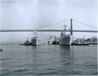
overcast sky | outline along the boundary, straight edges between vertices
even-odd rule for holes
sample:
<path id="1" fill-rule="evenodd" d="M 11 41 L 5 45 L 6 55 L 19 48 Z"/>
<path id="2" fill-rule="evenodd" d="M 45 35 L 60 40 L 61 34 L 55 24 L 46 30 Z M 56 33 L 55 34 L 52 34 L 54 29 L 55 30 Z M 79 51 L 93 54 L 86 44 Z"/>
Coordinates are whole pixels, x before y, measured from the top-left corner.
<path id="1" fill-rule="evenodd" d="M 68 28 L 70 26 L 69 23 L 69 19 L 72 18 L 73 18 L 73 24 L 74 29 L 96 29 L 97 25 L 97 0 L 0 0 L 0 29 L 39 29 L 45 28 L 54 29 L 63 29 L 63 25 L 66 24 L 67 24 Z M 4 33 L 0 34 L 1 35 L 0 38 L 2 36 L 3 41 L 9 41 L 13 39 L 14 40 L 16 40 L 16 36 L 18 40 L 18 38 L 22 36 L 21 35 L 13 33 L 14 34 Z M 85 25 L 83 25 L 78 22 L 74 21 L 75 20 L 77 20 L 83 23 L 87 24 L 87 26 Z M 50 27 L 50 24 L 54 24 L 59 22 L 63 22 L 56 25 L 51 25 Z M 24 34 L 23 33 L 24 37 L 30 35 L 28 34 Z M 13 35 L 15 37 L 10 37 Z M 7 36 L 6 38 L 4 37 Z"/>

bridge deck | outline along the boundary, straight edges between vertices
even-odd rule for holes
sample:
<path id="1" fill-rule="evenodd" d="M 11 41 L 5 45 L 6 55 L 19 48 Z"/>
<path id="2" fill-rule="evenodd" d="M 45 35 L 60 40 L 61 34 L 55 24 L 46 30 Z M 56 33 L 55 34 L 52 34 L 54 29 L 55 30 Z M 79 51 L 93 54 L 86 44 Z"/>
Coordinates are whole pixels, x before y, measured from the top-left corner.
<path id="1" fill-rule="evenodd" d="M 65 30 L 48 30 L 50 29 L 42 30 L 31 30 L 27 29 L 23 30 L 25 29 L 21 30 L 23 29 L 19 30 L 16 29 L 12 30 L 0 30 L 0 32 L 35 32 L 33 31 L 40 32 L 61 32 Z M 98 33 L 98 30 L 72 30 L 72 32 L 89 32 L 94 33 Z M 71 32 L 68 30 L 66 30 L 66 32 Z"/>

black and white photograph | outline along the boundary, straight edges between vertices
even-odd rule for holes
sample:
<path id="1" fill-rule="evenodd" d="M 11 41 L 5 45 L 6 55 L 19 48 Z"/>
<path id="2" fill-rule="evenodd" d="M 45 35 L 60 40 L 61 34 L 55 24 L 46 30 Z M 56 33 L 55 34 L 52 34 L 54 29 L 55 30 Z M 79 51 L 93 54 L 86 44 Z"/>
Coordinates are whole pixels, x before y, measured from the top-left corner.
<path id="1" fill-rule="evenodd" d="M 97 8 L 97 0 L 0 0 L 0 76 L 97 76 L 98 74 L 98 69 L 97 71 L 98 65 L 98 58 L 97 53 L 98 55 L 98 48 L 97 50 L 98 44 L 98 34 L 97 19 L 98 15 Z"/>

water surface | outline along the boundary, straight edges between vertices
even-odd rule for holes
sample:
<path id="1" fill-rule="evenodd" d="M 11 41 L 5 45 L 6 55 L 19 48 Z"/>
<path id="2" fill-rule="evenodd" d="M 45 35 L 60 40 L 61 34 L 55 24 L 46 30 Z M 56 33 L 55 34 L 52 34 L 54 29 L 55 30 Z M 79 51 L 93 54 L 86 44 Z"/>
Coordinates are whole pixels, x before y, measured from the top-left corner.
<path id="1" fill-rule="evenodd" d="M 92 46 L 72 46 L 68 47 L 56 45 L 48 45 L 34 46 L 29 46 L 11 45 L 3 45 L 0 47 L 2 47 L 4 51 L 2 52 L 0 52 L 0 63 L 1 61 L 0 70 L 1 70 L 0 72 L 1 76 L 23 76 L 42 75 L 96 75 L 97 73 L 97 47 L 96 45 Z"/>

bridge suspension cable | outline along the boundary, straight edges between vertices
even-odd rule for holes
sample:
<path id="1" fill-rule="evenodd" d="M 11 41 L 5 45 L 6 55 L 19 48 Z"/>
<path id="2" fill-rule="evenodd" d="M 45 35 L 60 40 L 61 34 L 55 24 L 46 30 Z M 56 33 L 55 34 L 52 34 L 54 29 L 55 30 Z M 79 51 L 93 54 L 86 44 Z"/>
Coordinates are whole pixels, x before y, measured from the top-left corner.
<path id="1" fill-rule="evenodd" d="M 60 22 L 52 23 L 52 24 L 42 25 L 42 24 L 39 24 L 40 26 L 37 27 L 37 30 L 38 28 L 44 28 L 44 27 L 54 26 L 54 25 L 58 25 L 58 24 L 64 23 L 70 20 L 64 19 L 65 20 L 59 21 Z M 36 28 L 35 28 L 36 29 Z"/>
<path id="2" fill-rule="evenodd" d="M 84 26 L 86 26 L 90 28 L 94 28 L 94 29 L 98 27 L 95 27 L 92 25 L 87 24 L 78 20 L 74 19 L 72 20 Z"/>
<path id="3" fill-rule="evenodd" d="M 70 32 L 70 30 L 59 30 L 51 29 L 53 30 L 49 29 L 42 29 L 44 30 L 40 29 L 33 29 L 35 30 L 31 29 L 2 29 L 4 30 L 0 30 L 0 32 L 35 32 L 33 31 L 40 32 L 62 32 L 63 31 Z M 90 33 L 88 32 L 93 33 L 98 33 L 98 30 L 72 30 L 72 32 L 87 32 Z M 54 24 L 52 24 L 40 26 L 41 27 L 49 26 L 56 25 L 62 22 L 66 22 L 65 21 L 65 19 L 62 21 L 58 22 Z M 85 23 L 81 23 L 80 21 L 76 21 L 82 24 L 83 24 Z M 66 20 L 66 21 L 70 21 L 68 20 Z M 86 25 L 88 26 L 89 25 L 85 24 Z M 75 20 L 75 19 L 74 18 L 74 20 Z"/>

